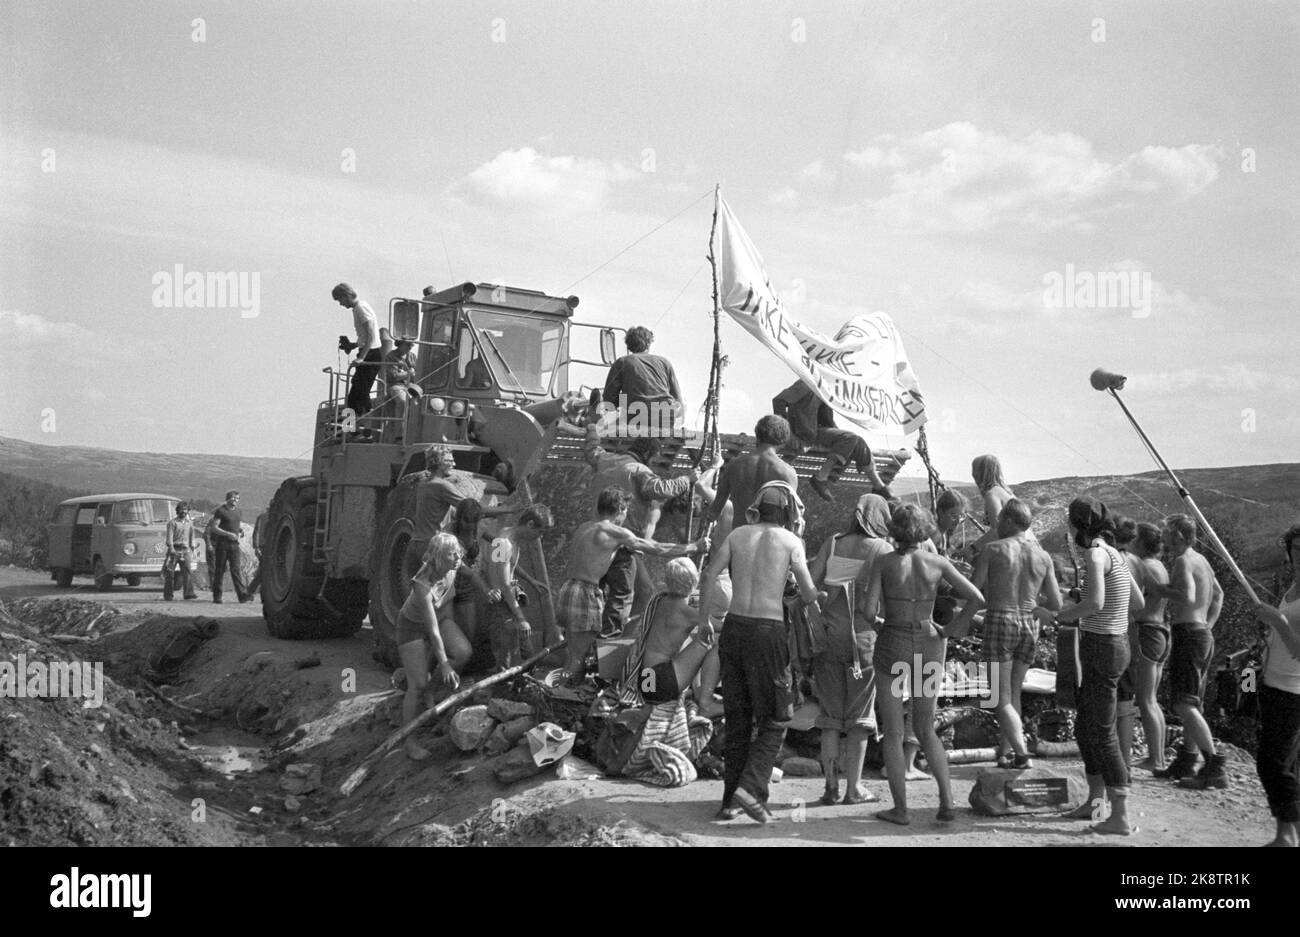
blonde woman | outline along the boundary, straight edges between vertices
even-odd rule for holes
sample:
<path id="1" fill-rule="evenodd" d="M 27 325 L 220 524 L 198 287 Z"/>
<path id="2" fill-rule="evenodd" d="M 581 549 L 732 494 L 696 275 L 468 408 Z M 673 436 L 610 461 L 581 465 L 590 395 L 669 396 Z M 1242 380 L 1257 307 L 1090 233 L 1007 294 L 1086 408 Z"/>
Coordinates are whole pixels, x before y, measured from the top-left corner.
<path id="1" fill-rule="evenodd" d="M 972 478 L 982 497 L 987 530 L 971 547 L 972 558 L 988 543 L 998 539 L 997 526 L 999 517 L 1004 507 L 1015 495 L 1006 483 L 1000 461 L 996 456 L 989 454 L 976 456 L 972 463 Z M 1027 534 L 1027 539 L 1034 542 L 1038 541 L 1031 529 Z"/>
<path id="2" fill-rule="evenodd" d="M 423 557 L 422 565 L 412 580 L 410 593 L 403 605 L 396 624 L 396 641 L 407 684 L 402 710 L 403 725 L 408 724 L 420 715 L 425 706 L 424 697 L 430 678 L 429 665 L 431 657 L 437 661 L 436 674 L 442 686 L 454 691 L 459 685 L 459 672 L 469 661 L 473 649 L 451 615 L 455 576 L 464 554 L 457 537 L 442 531 L 431 539 Z M 405 748 L 408 757 L 418 761 L 429 757 L 429 752 L 408 736 Z"/>

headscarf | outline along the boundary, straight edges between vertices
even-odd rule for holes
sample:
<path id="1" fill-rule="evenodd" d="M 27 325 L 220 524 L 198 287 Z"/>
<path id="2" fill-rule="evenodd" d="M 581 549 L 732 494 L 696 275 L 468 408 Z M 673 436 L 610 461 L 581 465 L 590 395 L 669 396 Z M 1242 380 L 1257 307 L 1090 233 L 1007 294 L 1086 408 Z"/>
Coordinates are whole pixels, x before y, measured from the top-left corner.
<path id="1" fill-rule="evenodd" d="M 799 536 L 803 536 L 804 524 L 804 505 L 793 488 L 785 481 L 770 481 L 760 488 L 755 499 L 746 510 L 746 521 L 751 524 L 759 523 L 759 508 L 761 504 L 776 505 L 782 509 L 782 519 L 781 526 Z"/>
<path id="2" fill-rule="evenodd" d="M 855 508 L 855 517 L 859 525 L 868 537 L 883 539 L 888 539 L 889 535 L 888 527 L 891 514 L 889 503 L 882 497 L 875 494 L 866 494 L 860 497 Z"/>
<path id="3" fill-rule="evenodd" d="M 1068 522 L 1077 529 L 1076 543 L 1081 547 L 1088 548 L 1094 539 L 1101 538 L 1112 545 L 1114 544 L 1114 524 L 1113 517 L 1103 503 L 1097 499 L 1084 496 L 1071 501 L 1068 511 Z"/>

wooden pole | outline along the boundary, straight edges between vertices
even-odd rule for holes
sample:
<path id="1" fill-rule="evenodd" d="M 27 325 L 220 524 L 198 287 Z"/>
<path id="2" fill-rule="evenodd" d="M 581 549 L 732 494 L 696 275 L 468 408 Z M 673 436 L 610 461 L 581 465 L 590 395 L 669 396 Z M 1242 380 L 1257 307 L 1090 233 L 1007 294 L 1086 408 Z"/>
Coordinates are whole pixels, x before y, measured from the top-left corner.
<path id="1" fill-rule="evenodd" d="M 374 765 L 380 758 L 422 726 L 470 698 L 477 690 L 503 682 L 525 672 L 530 667 L 566 646 L 567 641 L 561 640 L 555 645 L 544 650 L 518 665 L 462 688 L 420 715 L 392 735 L 363 759 L 361 765 L 350 774 L 340 787 L 340 792 L 348 797 L 365 779 Z"/>

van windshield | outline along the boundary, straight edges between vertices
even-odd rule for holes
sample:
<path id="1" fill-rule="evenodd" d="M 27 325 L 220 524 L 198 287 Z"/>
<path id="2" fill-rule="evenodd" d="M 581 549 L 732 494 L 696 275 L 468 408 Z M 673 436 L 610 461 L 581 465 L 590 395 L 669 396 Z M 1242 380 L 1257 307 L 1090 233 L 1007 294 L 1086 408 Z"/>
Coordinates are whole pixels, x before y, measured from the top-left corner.
<path id="1" fill-rule="evenodd" d="M 149 524 L 164 523 L 173 516 L 176 501 L 164 499 L 135 499 L 119 502 L 114 508 L 113 523 L 126 523 Z"/>

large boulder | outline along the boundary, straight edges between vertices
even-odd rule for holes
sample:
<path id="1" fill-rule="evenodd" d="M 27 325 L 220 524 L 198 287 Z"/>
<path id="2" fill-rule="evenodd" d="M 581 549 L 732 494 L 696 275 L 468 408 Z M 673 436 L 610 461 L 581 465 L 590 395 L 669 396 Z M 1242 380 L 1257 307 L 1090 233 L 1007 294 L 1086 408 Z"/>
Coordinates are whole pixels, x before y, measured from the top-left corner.
<path id="1" fill-rule="evenodd" d="M 486 742 L 491 735 L 497 723 L 488 713 L 488 706 L 479 705 L 462 708 L 451 719 L 448 733 L 453 743 L 462 751 L 474 751 Z"/>

